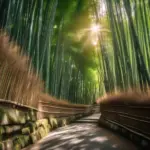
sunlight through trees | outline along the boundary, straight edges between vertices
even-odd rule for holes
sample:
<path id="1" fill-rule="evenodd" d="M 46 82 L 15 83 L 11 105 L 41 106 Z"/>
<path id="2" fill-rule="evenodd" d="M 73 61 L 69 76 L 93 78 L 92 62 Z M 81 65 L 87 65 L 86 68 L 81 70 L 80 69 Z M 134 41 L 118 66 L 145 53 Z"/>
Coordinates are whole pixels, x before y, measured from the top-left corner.
<path id="1" fill-rule="evenodd" d="M 41 77 L 45 84 L 45 91 L 53 96 L 62 99 L 67 99 L 74 103 L 81 103 L 88 104 L 93 102 L 98 96 L 102 95 L 106 92 L 111 92 L 119 90 L 127 91 L 127 89 L 138 88 L 146 90 L 150 84 L 150 67 L 149 69 L 150 63 L 150 36 L 149 31 L 150 23 L 149 18 L 150 4 L 148 0 L 64 0 L 24 0 L 20 1 L 16 0 L 0 0 L 0 24 L 2 28 L 8 32 L 13 40 L 17 41 L 26 51 L 21 52 L 29 55 L 36 70 L 36 73 Z"/>

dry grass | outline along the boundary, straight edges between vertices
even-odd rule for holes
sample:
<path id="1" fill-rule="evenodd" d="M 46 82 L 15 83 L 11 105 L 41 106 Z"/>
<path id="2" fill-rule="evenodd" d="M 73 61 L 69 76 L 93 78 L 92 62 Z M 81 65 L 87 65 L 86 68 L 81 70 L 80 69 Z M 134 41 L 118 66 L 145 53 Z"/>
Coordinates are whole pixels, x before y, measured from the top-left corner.
<path id="1" fill-rule="evenodd" d="M 55 103 L 58 104 L 56 103 L 61 104 L 69 104 L 69 102 L 64 100 L 59 100 L 56 98 L 44 93 L 43 93 L 40 95 L 40 99 L 43 101 L 48 102 Z"/>
<path id="2" fill-rule="evenodd" d="M 22 51 L 20 47 L 15 43 L 14 42 L 10 42 L 9 36 L 5 33 L 4 32 L 0 32 L 0 99 L 3 99 L 7 101 L 12 101 L 19 104 L 29 106 L 36 108 L 38 107 L 38 104 L 39 100 L 52 103 L 56 105 L 59 105 L 71 107 L 87 107 L 87 105 L 81 105 L 71 104 L 66 100 L 57 100 L 56 98 L 49 95 L 43 93 L 43 83 L 33 69 L 28 56 L 22 55 Z"/>
<path id="3" fill-rule="evenodd" d="M 130 90 L 126 92 L 121 92 L 109 93 L 105 95 L 102 97 L 98 98 L 96 102 L 99 104 L 100 103 L 122 103 L 137 104 L 150 104 L 150 93 L 149 91 L 145 93 L 141 91 L 138 89 L 133 89 L 135 90 Z"/>
<path id="4" fill-rule="evenodd" d="M 32 68 L 28 57 L 21 54 L 21 49 L 18 45 L 13 42 L 8 41 L 10 40 L 8 36 L 4 33 L 1 32 L 0 35 L 0 99 L 2 99 L 14 101 L 18 103 L 19 104 L 26 105 L 34 107 L 37 107 L 39 95 L 43 88 L 42 87 L 43 84 Z"/>
<path id="5" fill-rule="evenodd" d="M 47 94 L 44 94 L 44 93 L 40 95 L 40 99 L 45 102 L 48 102 L 55 105 L 60 106 L 73 107 L 77 107 L 75 108 L 80 107 L 78 108 L 82 107 L 86 107 L 89 105 L 76 104 L 72 104 L 70 103 L 66 100 L 60 100 L 62 99 L 58 100 L 58 99 Z"/>

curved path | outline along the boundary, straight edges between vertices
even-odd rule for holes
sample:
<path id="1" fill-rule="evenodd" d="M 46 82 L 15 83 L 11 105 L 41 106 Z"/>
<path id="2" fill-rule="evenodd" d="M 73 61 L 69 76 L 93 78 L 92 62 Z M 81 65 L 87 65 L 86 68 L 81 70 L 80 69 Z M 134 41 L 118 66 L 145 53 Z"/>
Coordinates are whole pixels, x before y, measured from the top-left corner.
<path id="1" fill-rule="evenodd" d="M 97 122 L 100 115 L 101 114 L 93 114 L 95 115 L 81 119 L 70 125 L 56 129 L 55 131 L 50 132 L 48 136 L 44 138 L 37 143 L 26 148 L 23 150 L 137 150 L 138 148 L 131 143 L 131 142 L 124 138 L 119 136 L 120 135 L 115 135 L 110 131 L 103 128 L 97 126 L 96 122 Z"/>

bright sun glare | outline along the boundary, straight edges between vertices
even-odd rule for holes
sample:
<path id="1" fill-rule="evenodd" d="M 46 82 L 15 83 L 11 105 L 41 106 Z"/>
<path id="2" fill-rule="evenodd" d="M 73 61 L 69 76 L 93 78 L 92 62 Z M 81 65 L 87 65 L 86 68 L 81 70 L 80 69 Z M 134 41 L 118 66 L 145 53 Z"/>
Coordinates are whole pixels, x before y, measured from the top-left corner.
<path id="1" fill-rule="evenodd" d="M 97 33 L 100 29 L 99 25 L 93 25 L 91 26 L 91 30 L 93 33 Z"/>
<path id="2" fill-rule="evenodd" d="M 98 40 L 96 39 L 94 40 L 92 40 L 92 44 L 95 46 L 97 46 L 98 42 Z"/>
<path id="3" fill-rule="evenodd" d="M 96 38 L 98 38 L 98 34 L 100 30 L 100 26 L 95 24 L 93 24 L 90 29 L 92 33 L 92 43 L 95 47 L 98 43 L 98 39 Z"/>

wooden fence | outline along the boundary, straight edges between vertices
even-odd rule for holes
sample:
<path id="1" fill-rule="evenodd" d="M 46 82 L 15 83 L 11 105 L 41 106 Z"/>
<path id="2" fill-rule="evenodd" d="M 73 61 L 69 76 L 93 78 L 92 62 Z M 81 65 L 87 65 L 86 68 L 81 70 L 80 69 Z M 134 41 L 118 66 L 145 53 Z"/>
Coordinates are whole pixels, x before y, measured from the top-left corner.
<path id="1" fill-rule="evenodd" d="M 113 102 L 107 102 L 105 103 L 101 103 L 100 105 L 100 109 L 101 115 L 99 121 L 100 124 L 108 127 L 115 131 L 117 131 L 127 137 L 131 140 L 137 144 L 143 148 L 141 149 L 149 149 L 150 147 L 150 105 L 148 102 L 147 104 L 143 102 L 139 103 L 119 102 L 111 103 Z"/>

